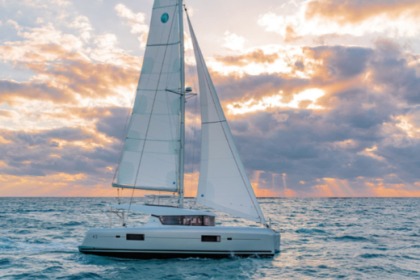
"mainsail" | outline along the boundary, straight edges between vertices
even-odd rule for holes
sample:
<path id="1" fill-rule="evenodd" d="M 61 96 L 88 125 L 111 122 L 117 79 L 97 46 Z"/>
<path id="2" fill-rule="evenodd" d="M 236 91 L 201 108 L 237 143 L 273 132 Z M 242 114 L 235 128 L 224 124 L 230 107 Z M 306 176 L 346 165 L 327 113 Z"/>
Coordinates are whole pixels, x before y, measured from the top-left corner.
<path id="1" fill-rule="evenodd" d="M 213 83 L 210 76 L 200 49 L 189 18 L 188 23 L 192 39 L 197 66 L 200 94 L 201 112 L 202 132 L 200 174 L 197 196 L 197 202 L 221 211 L 237 216 L 253 220 L 265 224 L 264 216 L 257 201 L 234 142 L 232 135 L 221 106 Z"/>
<path id="2" fill-rule="evenodd" d="M 152 14 L 149 34 L 140 77 L 137 89 L 134 107 L 131 116 L 121 158 L 113 182 L 113 187 L 134 188 L 149 190 L 176 192 L 181 184 L 180 167 L 183 163 L 180 159 L 181 155 L 182 126 L 183 94 L 181 90 L 184 84 L 183 79 L 183 61 L 180 54 L 183 50 L 182 21 L 179 16 L 181 1 L 167 0 L 155 1 Z"/>

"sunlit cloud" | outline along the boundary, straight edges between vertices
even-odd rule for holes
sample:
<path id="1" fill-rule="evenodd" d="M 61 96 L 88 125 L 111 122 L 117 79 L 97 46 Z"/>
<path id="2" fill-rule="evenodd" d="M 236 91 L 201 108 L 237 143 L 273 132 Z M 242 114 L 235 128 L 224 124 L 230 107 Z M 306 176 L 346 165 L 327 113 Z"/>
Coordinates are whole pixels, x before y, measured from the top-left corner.
<path id="1" fill-rule="evenodd" d="M 359 154 L 370 157 L 379 161 L 384 161 L 385 159 L 385 158 L 376 154 L 377 150 L 378 152 L 378 148 L 375 144 L 375 146 L 367 148 L 366 148 Z"/>
<path id="2" fill-rule="evenodd" d="M 228 104 L 227 107 L 230 114 L 236 115 L 241 114 L 252 113 L 260 111 L 266 111 L 271 109 L 280 108 L 294 108 L 292 109 L 304 108 L 313 110 L 320 109 L 323 107 L 316 104 L 317 100 L 325 94 L 321 89 L 314 88 L 312 89 L 307 89 L 301 92 L 294 94 L 292 99 L 288 102 L 283 102 L 283 97 L 281 91 L 278 95 L 270 96 L 263 96 L 260 100 L 256 100 L 252 99 L 244 102 L 236 102 L 232 104 Z"/>
<path id="3" fill-rule="evenodd" d="M 236 34 L 226 31 L 224 35 L 225 35 L 224 41 L 225 39 L 224 47 L 234 51 L 243 51 L 245 43 L 245 38 Z"/>
<path id="4" fill-rule="evenodd" d="M 91 32 L 92 34 L 93 29 L 89 20 L 86 16 L 77 16 L 74 20 L 70 25 L 70 27 L 75 28 L 75 29 L 80 31 L 81 37 L 84 41 L 84 42 L 88 42 L 92 36 Z"/>
<path id="5" fill-rule="evenodd" d="M 135 13 L 123 4 L 120 3 L 115 6 L 115 10 L 116 10 L 118 16 L 124 19 L 131 28 L 131 33 L 137 35 L 140 42 L 143 47 L 146 45 L 147 36 L 148 32 L 148 25 L 144 22 L 146 22 L 146 17 L 144 13 Z"/>
<path id="6" fill-rule="evenodd" d="M 297 67 L 295 63 L 302 59 L 304 49 L 299 47 L 287 47 L 270 45 L 252 49 L 243 49 L 239 52 L 239 48 L 235 54 L 236 55 L 227 55 L 214 58 L 209 58 L 208 65 L 212 70 L 223 75 L 237 75 L 242 76 L 247 75 L 276 74 L 292 74 L 305 79 L 307 77 L 306 73 Z"/>
<path id="7" fill-rule="evenodd" d="M 49 176 L 39 176 L 35 181 L 32 176 L 26 176 L 4 175 L 0 176 L 0 183 L 2 184 L 1 195 L 4 196 L 22 196 L 23 191 L 24 189 L 24 196 L 72 196 L 77 197 L 84 196 L 89 197 L 108 196 L 115 197 L 115 190 L 111 188 L 103 188 L 107 178 L 98 178 L 96 182 L 87 180 L 87 174 L 77 174 L 56 173 Z"/>
<path id="8" fill-rule="evenodd" d="M 255 170 L 252 175 L 251 180 L 254 190 L 257 196 L 262 197 L 292 197 L 296 196 L 296 192 L 294 190 L 287 187 L 287 174 L 284 173 L 282 174 L 272 172 L 268 172 L 261 170 Z"/>
<path id="9" fill-rule="evenodd" d="M 312 188 L 314 189 L 316 194 L 315 196 L 322 197 L 356 197 L 361 195 L 357 193 L 350 187 L 350 183 L 346 180 L 342 180 L 334 178 L 322 178 L 319 184 L 316 185 Z"/>
<path id="10" fill-rule="evenodd" d="M 396 116 L 395 119 L 397 121 L 396 126 L 402 130 L 409 138 L 418 139 L 420 139 L 420 112 L 415 113 L 417 114 L 407 115 L 403 116 L 405 115 Z"/>
<path id="11" fill-rule="evenodd" d="M 308 18 L 315 17 L 321 17 L 328 18 L 339 21 L 340 23 L 351 22 L 355 23 L 362 22 L 368 19 L 376 17 L 379 15 L 384 15 L 392 19 L 398 19 L 402 17 L 409 18 L 416 18 L 420 17 L 420 5 L 418 1 L 412 0 L 405 0 L 396 2 L 391 0 L 379 1 L 370 1 L 361 3 L 356 1 L 319 0 L 311 0 L 306 6 L 306 15 Z"/>
<path id="12" fill-rule="evenodd" d="M 420 183 L 418 175 L 420 152 L 420 96 L 419 16 L 418 1 L 370 1 L 364 2 L 324 0 L 320 1 L 291 1 L 287 3 L 273 3 L 269 10 L 258 2 L 258 11 L 254 15 L 255 25 L 244 33 L 243 26 L 227 25 L 223 17 L 206 27 L 204 36 L 219 44 L 220 50 L 206 60 L 240 152 L 257 196 L 419 196 Z M 139 39 L 141 47 L 145 45 L 147 36 L 150 2 L 110 4 L 105 1 L 92 1 L 84 3 L 65 1 L 6 1 L 1 10 L 0 28 L 3 35 L 0 45 L 0 172 L 0 195 L 20 195 L 25 189 L 25 195 L 44 196 L 115 196 L 115 191 L 110 185 L 124 134 L 124 127 L 132 105 L 141 64 L 141 50 L 138 43 L 128 46 L 129 34 Z M 198 97 L 188 99 L 187 127 L 186 195 L 195 195 L 198 180 L 200 116 L 195 107 Z M 191 44 L 186 43 L 187 73 L 193 73 Z M 191 15 L 197 23 L 206 9 L 200 3 Z M 199 88 L 191 77 L 187 77 L 188 85 Z M 103 14 L 92 13 L 102 7 Z M 232 14 L 230 19 L 244 16 Z M 23 20 L 22 14 L 32 15 Z"/>
<path id="13" fill-rule="evenodd" d="M 63 126 L 73 127 L 83 125 L 93 126 L 94 120 L 81 119 L 74 113 L 77 108 L 96 108 L 100 107 L 121 106 L 127 107 L 131 105 L 137 77 L 140 66 L 137 58 L 127 54 L 117 47 L 118 43 L 115 35 L 110 33 L 90 36 L 92 29 L 87 19 L 83 17 L 77 17 L 71 26 L 81 31 L 81 38 L 71 34 L 64 34 L 50 23 L 41 27 L 24 28 L 17 25 L 18 33 L 23 39 L 19 41 L 7 42 L 0 46 L 0 60 L 31 70 L 33 76 L 25 81 L 0 80 L 0 101 L 20 108 L 14 111 L 13 107 L 6 108 L 9 113 L 14 115 L 13 119 L 0 118 L 0 125 L 9 129 L 18 130 L 24 127 L 30 127 L 36 129 L 54 129 Z M 95 44 L 93 48 L 86 45 L 86 40 Z M 68 115 L 74 116 L 69 119 Z"/>
<path id="14" fill-rule="evenodd" d="M 372 196 L 381 197 L 416 197 L 420 196 L 420 191 L 417 186 L 406 187 L 408 186 L 402 182 L 398 183 L 386 183 L 384 179 L 380 178 L 376 178 L 371 180 L 366 180 L 366 178 L 359 178 L 355 181 L 351 181 L 342 179 L 328 178 L 324 178 L 319 182 L 321 183 L 314 186 L 309 196 L 324 197 L 368 197 Z"/>
<path id="15" fill-rule="evenodd" d="M 261 26 L 267 31 L 277 33 L 287 42 L 292 42 L 298 40 L 304 40 L 308 41 L 308 38 L 327 36 L 337 37 L 338 36 L 348 35 L 358 37 L 368 35 L 378 35 L 383 34 L 384 36 L 397 38 L 406 37 L 414 37 L 420 35 L 420 28 L 416 24 L 420 17 L 420 5 L 415 1 L 368 1 L 363 3 L 352 1 L 316 0 L 312 1 L 308 1 L 297 10 L 295 15 L 283 15 L 269 12 L 260 16 L 258 23 Z"/>

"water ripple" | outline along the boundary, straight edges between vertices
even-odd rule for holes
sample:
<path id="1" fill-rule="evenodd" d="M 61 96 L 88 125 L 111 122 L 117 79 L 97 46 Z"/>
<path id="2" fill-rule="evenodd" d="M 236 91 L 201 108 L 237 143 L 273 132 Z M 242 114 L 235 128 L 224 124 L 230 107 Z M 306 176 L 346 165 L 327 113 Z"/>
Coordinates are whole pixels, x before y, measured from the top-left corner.
<path id="1" fill-rule="evenodd" d="M 167 260 L 131 260 L 79 254 L 77 249 L 87 229 L 94 227 L 107 227 L 109 220 L 103 213 L 108 204 L 114 203 L 114 199 L 100 198 L 0 198 L 0 279 L 197 279 L 380 279 L 420 279 L 419 228 L 420 199 L 376 199 L 372 198 L 344 199 L 339 198 L 331 199 L 261 199 L 261 205 L 266 215 L 272 219 L 272 226 L 282 234 L 281 253 L 272 259 L 246 259 L 236 258 L 221 260 L 201 259 L 195 258 Z M 246 221 L 222 215 L 218 221 L 230 225 L 252 225 Z M 142 217 L 135 216 L 131 221 L 141 221 Z M 187 199 L 187 203 L 193 202 Z"/>

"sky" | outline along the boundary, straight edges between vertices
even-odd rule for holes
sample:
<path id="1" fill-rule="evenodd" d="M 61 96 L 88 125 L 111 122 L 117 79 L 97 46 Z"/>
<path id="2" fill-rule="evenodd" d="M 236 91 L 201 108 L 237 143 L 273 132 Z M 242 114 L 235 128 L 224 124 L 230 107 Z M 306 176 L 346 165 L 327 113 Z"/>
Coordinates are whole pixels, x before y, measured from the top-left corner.
<path id="1" fill-rule="evenodd" d="M 420 2 L 416 0 L 369 0 L 288 0 L 186 0 L 193 25 L 241 156 L 257 196 L 303 197 L 420 197 L 420 24 Z M 116 191 L 111 185 L 119 154 L 125 126 L 133 101 L 148 32 L 152 0 L 127 1 L 99 0 L 0 0 L 0 196 L 116 196 Z M 197 98 L 188 101 L 187 128 L 186 195 L 194 195 L 198 169 L 198 127 Z M 186 43 L 187 70 L 194 67 L 190 43 Z M 198 89 L 193 78 L 186 83 Z"/>

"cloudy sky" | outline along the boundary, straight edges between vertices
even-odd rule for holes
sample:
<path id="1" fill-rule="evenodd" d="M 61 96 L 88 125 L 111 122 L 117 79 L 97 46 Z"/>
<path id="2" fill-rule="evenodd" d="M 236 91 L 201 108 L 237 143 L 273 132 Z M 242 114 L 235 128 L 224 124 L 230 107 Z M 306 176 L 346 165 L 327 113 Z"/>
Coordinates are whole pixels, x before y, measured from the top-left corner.
<path id="1" fill-rule="evenodd" d="M 347 0 L 186 0 L 197 36 L 211 72 L 241 155 L 256 192 L 260 196 L 420 196 L 420 24 L 420 2 L 416 0 L 373 0 L 369 1 Z M 21 0 L 0 0 L 0 196 L 102 196 L 115 195 L 116 191 L 110 186 L 121 146 L 120 140 L 132 104 L 148 30 L 152 0 Z M 188 194 L 192 195 L 197 176 L 198 148 L 194 137 L 197 133 L 197 100 L 189 99 L 188 123 L 194 125 L 187 130 L 188 144 L 186 185 Z M 188 69 L 193 66 L 190 44 L 186 44 Z M 187 82 L 197 89 L 197 83 L 192 79 Z"/>

